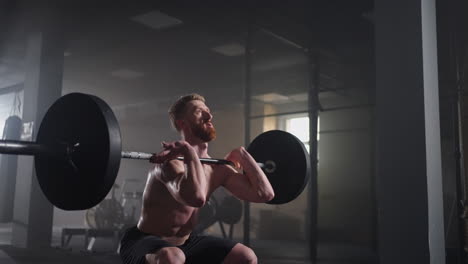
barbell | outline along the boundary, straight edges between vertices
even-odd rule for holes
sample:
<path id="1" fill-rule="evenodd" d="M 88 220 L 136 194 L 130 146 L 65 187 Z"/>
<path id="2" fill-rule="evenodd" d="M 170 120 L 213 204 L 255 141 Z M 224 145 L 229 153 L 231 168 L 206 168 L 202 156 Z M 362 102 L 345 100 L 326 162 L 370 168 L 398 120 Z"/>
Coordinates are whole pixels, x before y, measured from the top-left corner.
<path id="1" fill-rule="evenodd" d="M 35 142 L 10 140 L 0 140 L 0 154 L 33 155 L 37 179 L 42 190 L 47 199 L 55 206 L 64 210 L 84 210 L 95 206 L 105 198 L 114 184 L 119 170 L 121 158 L 148 160 L 153 154 L 149 153 L 130 151 L 122 151 L 120 129 L 116 118 L 110 106 L 100 98 L 92 95 L 80 93 L 70 93 L 56 100 L 46 113 L 40 125 Z M 284 204 L 296 198 L 303 190 L 308 182 L 310 166 L 309 156 L 302 142 L 290 133 L 278 130 L 273 130 L 262 133 L 252 141 L 247 150 L 264 170 L 275 192 L 275 198 L 267 203 L 274 204 Z M 201 163 L 216 164 L 233 164 L 229 161 L 220 159 L 200 159 Z"/>

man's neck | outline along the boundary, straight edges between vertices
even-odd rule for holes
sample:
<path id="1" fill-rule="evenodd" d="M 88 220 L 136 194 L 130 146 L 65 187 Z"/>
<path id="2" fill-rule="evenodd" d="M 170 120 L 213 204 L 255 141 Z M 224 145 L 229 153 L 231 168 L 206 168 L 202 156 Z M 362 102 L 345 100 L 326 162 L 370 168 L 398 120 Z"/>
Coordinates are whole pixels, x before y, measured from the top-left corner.
<path id="1" fill-rule="evenodd" d="M 188 142 L 195 150 L 199 158 L 209 158 L 208 151 L 208 143 L 203 141 L 198 138 L 194 137 L 185 137 L 183 134 L 182 136 L 182 140 L 184 140 Z"/>

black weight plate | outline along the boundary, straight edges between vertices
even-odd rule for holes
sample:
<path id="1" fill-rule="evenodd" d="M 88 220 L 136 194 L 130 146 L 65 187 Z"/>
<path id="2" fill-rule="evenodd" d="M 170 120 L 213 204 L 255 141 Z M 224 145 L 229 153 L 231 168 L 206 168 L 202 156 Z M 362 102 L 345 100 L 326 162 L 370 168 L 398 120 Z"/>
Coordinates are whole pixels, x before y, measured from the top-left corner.
<path id="1" fill-rule="evenodd" d="M 303 143 L 296 137 L 288 132 L 277 130 L 273 130 L 262 133 L 252 141 L 247 150 L 257 162 L 264 163 L 268 161 L 273 161 L 277 168 L 271 172 L 264 171 L 274 189 L 275 195 L 274 199 L 268 202 L 270 204 L 283 204 L 291 201 L 301 194 L 309 179 L 310 171 L 310 159 Z"/>
<path id="2" fill-rule="evenodd" d="M 102 100 L 95 96 L 78 93 L 71 93 L 60 98 L 49 108 L 41 123 L 37 136 L 37 143 L 49 146 L 72 146 L 79 143 L 72 155 L 70 155 L 71 159 L 64 157 L 57 157 L 42 155 L 35 155 L 35 165 L 38 181 L 44 194 L 53 205 L 64 210 L 84 210 L 95 206 L 104 199 L 114 184 L 119 168 L 121 156 L 121 136 L 117 120 L 110 107 Z"/>

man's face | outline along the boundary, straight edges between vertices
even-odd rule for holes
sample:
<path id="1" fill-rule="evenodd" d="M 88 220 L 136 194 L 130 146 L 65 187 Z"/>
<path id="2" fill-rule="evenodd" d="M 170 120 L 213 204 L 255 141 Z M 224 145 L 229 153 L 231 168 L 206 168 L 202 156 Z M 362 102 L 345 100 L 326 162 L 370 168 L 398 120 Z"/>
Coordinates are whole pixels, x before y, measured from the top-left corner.
<path id="1" fill-rule="evenodd" d="M 199 138 L 205 142 L 208 142 L 216 138 L 216 131 L 211 121 L 213 117 L 211 113 L 209 108 L 205 104 L 205 103 L 199 100 L 193 100 L 188 102 L 186 106 L 186 116 L 185 120 L 186 120 L 193 135 Z"/>

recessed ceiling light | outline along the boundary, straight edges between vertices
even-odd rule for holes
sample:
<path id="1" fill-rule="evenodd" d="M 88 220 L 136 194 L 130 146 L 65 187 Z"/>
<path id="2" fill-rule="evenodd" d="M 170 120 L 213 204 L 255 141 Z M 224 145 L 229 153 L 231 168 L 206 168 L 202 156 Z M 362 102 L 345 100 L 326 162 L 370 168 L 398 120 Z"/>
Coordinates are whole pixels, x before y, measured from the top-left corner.
<path id="1" fill-rule="evenodd" d="M 255 99 L 266 103 L 282 103 L 289 100 L 289 97 L 276 93 L 266 93 L 264 94 L 257 95 L 255 96 L 251 96 Z"/>
<path id="2" fill-rule="evenodd" d="M 139 78 L 144 76 L 144 73 L 135 71 L 128 69 L 121 69 L 113 71 L 111 73 L 112 76 L 117 77 L 123 79 L 134 79 Z"/>
<path id="3" fill-rule="evenodd" d="M 131 18 L 133 20 L 151 28 L 159 30 L 169 28 L 183 23 L 182 21 L 174 17 L 165 14 L 157 10 L 154 10 L 147 13 L 135 16 Z"/>
<path id="4" fill-rule="evenodd" d="M 231 43 L 227 44 L 218 46 L 212 48 L 212 50 L 223 55 L 228 56 L 239 56 L 244 54 L 245 52 L 245 47 L 242 45 L 238 43 Z"/>

